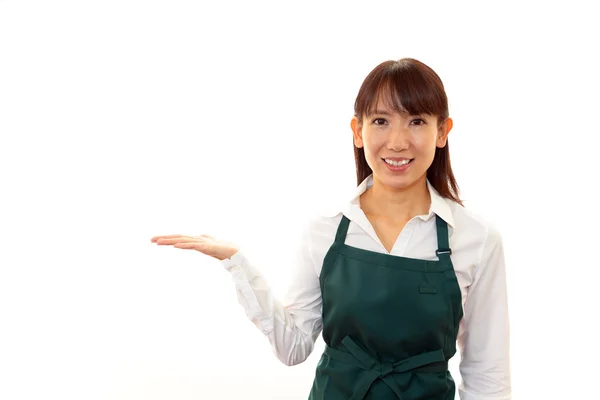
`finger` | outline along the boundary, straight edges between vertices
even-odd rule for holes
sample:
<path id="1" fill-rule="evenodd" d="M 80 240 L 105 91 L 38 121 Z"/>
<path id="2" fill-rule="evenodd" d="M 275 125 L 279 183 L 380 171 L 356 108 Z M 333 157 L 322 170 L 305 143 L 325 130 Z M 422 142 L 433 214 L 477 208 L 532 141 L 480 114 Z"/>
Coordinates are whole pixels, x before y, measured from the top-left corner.
<path id="1" fill-rule="evenodd" d="M 182 242 L 174 244 L 174 247 L 184 249 L 188 249 L 200 251 L 202 252 L 206 250 L 206 243 L 198 242 Z"/>
<path id="2" fill-rule="evenodd" d="M 172 238 L 185 236 L 186 235 L 177 234 L 174 234 L 170 235 L 165 235 L 155 236 L 150 239 L 152 240 L 150 241 L 155 242 L 163 238 Z"/>
<path id="3" fill-rule="evenodd" d="M 175 243 L 178 241 L 193 240 L 194 238 L 190 236 L 174 235 L 168 235 L 170 236 L 166 236 L 154 237 L 156 238 L 155 242 L 159 244 L 170 244 Z"/>
<path id="4" fill-rule="evenodd" d="M 161 239 L 157 241 L 157 245 L 174 245 L 180 243 L 203 243 L 209 240 L 209 239 L 198 237 L 197 238 L 191 237 L 178 237 L 180 238 L 165 239 Z"/>

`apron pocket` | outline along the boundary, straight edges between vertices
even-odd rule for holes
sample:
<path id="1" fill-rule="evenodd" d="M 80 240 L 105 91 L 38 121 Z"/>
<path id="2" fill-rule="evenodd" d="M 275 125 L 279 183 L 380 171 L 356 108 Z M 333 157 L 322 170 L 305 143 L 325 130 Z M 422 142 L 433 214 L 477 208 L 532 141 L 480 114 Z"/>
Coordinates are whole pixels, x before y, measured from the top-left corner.
<path id="1" fill-rule="evenodd" d="M 420 293 L 423 294 L 437 294 L 438 290 L 434 287 L 426 286 L 420 286 Z"/>

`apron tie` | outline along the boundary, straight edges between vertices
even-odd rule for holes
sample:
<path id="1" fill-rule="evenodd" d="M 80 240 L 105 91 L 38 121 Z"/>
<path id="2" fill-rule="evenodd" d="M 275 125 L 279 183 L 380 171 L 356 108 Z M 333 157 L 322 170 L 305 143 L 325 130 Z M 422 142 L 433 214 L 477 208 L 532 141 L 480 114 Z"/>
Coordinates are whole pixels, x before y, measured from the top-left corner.
<path id="1" fill-rule="evenodd" d="M 347 335 L 341 342 L 348 352 L 343 351 L 326 346 L 325 353 L 332 358 L 351 365 L 366 371 L 356 384 L 356 389 L 350 400 L 362 400 L 365 396 L 371 386 L 377 379 L 381 379 L 392 389 L 399 399 L 402 399 L 402 395 L 401 390 L 397 383 L 390 375 L 394 373 L 404 373 L 419 369 L 421 367 L 430 366 L 422 369 L 431 372 L 445 372 L 449 367 L 442 349 L 420 354 L 394 363 L 386 361 L 380 363 L 377 359 L 366 352 L 361 348 Z"/>

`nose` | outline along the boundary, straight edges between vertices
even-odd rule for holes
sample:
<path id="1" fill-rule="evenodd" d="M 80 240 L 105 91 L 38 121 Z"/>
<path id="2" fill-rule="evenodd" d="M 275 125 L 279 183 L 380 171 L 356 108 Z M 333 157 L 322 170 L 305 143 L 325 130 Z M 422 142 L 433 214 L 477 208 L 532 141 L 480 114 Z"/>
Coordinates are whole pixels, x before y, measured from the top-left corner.
<path id="1" fill-rule="evenodd" d="M 399 151 L 407 149 L 409 145 L 409 134 L 408 130 L 404 129 L 401 127 L 397 127 L 392 129 L 388 138 L 388 149 L 395 151 Z"/>

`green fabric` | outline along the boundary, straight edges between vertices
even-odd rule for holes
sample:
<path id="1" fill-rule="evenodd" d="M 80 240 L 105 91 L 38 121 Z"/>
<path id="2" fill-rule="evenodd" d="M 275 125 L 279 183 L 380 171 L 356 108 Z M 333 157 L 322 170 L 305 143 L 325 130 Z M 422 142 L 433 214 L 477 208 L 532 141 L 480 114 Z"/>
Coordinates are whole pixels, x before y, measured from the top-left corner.
<path id="1" fill-rule="evenodd" d="M 450 257 L 447 223 L 436 215 L 438 247 L 438 260 L 431 261 L 396 256 L 364 250 L 344 244 L 350 220 L 344 215 L 339 225 L 335 240 L 325 257 L 320 279 L 323 303 L 323 338 L 327 346 L 318 364 L 309 400 L 360 400 L 364 399 L 439 400 L 451 400 L 455 398 L 455 383 L 448 369 L 448 361 L 456 352 L 456 340 L 460 321 L 463 316 L 461 293 Z"/>

